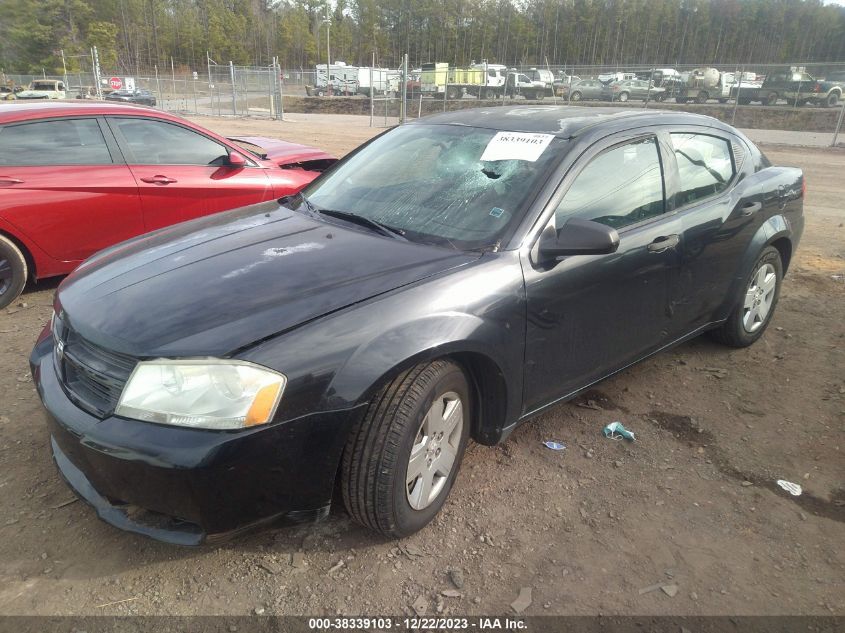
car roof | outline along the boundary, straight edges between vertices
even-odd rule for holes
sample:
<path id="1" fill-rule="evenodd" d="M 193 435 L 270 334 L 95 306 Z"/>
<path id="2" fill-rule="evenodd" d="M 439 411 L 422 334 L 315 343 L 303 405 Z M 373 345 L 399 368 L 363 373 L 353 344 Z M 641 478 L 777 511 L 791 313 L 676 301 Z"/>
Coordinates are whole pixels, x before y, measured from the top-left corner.
<path id="1" fill-rule="evenodd" d="M 133 104 L 106 102 L 66 101 L 55 101 L 23 102 L 19 100 L 10 103 L 6 103 L 0 106 L 0 124 L 36 119 L 67 116 L 126 115 L 153 115 L 157 117 L 182 122 L 181 118 L 159 110 Z"/>
<path id="2" fill-rule="evenodd" d="M 733 129 L 714 118 L 702 115 L 671 110 L 640 109 L 616 107 L 564 106 L 545 106 L 519 106 L 465 109 L 424 117 L 409 124 L 434 124 L 473 127 L 516 132 L 547 133 L 566 139 L 576 136 L 582 131 L 600 126 L 615 130 L 633 128 L 649 125 L 679 124 L 698 125 L 729 130 Z"/>

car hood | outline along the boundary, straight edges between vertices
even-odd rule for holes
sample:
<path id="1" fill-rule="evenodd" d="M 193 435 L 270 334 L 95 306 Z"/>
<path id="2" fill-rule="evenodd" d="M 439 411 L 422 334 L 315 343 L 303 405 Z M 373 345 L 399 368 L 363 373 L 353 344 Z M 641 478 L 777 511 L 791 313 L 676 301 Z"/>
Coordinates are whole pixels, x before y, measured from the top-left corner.
<path id="1" fill-rule="evenodd" d="M 141 357 L 222 356 L 334 311 L 475 260 L 480 255 L 403 241 L 309 217 L 271 202 L 227 212 L 170 227 L 105 250 L 85 262 L 62 283 L 57 294 L 57 306 L 70 326 L 86 339 L 110 350 Z"/>
<path id="2" fill-rule="evenodd" d="M 238 141 L 259 147 L 265 152 L 267 159 L 280 166 L 293 163 L 316 160 L 334 160 L 334 156 L 322 150 L 305 145 L 264 137 L 240 136 L 230 136 L 229 140 L 237 142 Z"/>

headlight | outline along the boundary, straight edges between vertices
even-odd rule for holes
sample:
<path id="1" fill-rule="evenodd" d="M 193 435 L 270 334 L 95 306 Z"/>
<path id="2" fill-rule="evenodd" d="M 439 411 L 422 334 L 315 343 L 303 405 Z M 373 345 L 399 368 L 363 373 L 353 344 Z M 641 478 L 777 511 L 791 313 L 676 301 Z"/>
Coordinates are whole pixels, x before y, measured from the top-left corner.
<path id="1" fill-rule="evenodd" d="M 248 362 L 206 359 L 202 360 L 162 360 L 139 362 L 127 383 L 115 411 L 116 415 L 141 420 L 187 427 L 213 429 L 237 429 L 264 424 L 272 420 L 286 384 L 286 376 Z"/>

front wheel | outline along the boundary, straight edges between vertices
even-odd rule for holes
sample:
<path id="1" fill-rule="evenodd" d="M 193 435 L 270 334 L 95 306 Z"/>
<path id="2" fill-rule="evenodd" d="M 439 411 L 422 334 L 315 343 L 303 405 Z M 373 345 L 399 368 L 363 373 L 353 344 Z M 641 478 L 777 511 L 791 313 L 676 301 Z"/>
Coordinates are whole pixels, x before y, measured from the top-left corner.
<path id="1" fill-rule="evenodd" d="M 445 359 L 419 365 L 401 374 L 375 395 L 361 421 L 353 428 L 344 450 L 341 468 L 341 485 L 345 506 L 354 520 L 391 538 L 405 537 L 421 529 L 431 521 L 443 506 L 456 477 L 469 436 L 470 416 L 470 393 L 467 380 L 461 368 Z"/>
<path id="2" fill-rule="evenodd" d="M 770 323 L 778 300 L 783 274 L 783 266 L 780 253 L 775 247 L 768 246 L 762 252 L 755 265 L 749 278 L 737 299 L 735 307 L 726 322 L 711 332 L 712 337 L 719 342 L 732 347 L 747 347 L 760 338 Z"/>
<path id="3" fill-rule="evenodd" d="M 629 98 L 629 96 L 627 92 L 623 92 L 619 94 L 618 100 L 621 102 L 627 102 Z"/>
<path id="4" fill-rule="evenodd" d="M 779 97 L 777 93 L 769 93 L 766 97 L 763 103 L 765 105 L 772 106 L 776 105 Z"/>
<path id="5" fill-rule="evenodd" d="M 18 297 L 23 290 L 28 276 L 28 271 L 26 259 L 18 247 L 10 240 L 0 234 L 0 309 L 7 307 Z"/>
<path id="6" fill-rule="evenodd" d="M 571 97 L 571 101 L 580 101 L 582 98 L 582 93 L 578 91 L 576 91 L 572 93 Z"/>
<path id="7" fill-rule="evenodd" d="M 836 107 L 837 104 L 840 97 L 839 93 L 835 92 L 831 92 L 827 97 L 822 103 L 823 107 Z"/>

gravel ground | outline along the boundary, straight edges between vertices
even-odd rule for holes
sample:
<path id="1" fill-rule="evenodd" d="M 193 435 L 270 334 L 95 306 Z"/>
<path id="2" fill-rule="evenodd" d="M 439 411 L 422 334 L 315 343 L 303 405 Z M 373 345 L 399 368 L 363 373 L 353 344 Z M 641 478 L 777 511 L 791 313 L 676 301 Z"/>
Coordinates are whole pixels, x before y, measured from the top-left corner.
<path id="1" fill-rule="evenodd" d="M 558 406 L 515 432 L 506 444 L 493 448 L 471 445 L 449 503 L 429 528 L 402 542 L 386 541 L 351 523 L 340 506 L 320 525 L 268 530 L 215 548 L 179 549 L 121 532 L 97 520 L 91 509 L 75 499 L 52 467 L 43 412 L 28 376 L 26 358 L 38 333 L 48 319 L 56 281 L 40 282 L 0 315 L 0 614 L 298 614 L 402 614 L 414 607 L 429 614 L 508 613 L 523 588 L 532 590 L 524 614 L 845 614 L 845 462 L 842 455 L 845 424 L 845 212 L 842 208 L 845 151 L 767 146 L 772 162 L 801 166 L 809 179 L 806 234 L 792 265 L 772 327 L 752 349 L 732 351 L 700 338 L 624 371 L 574 402 Z M 227 134 L 262 134 L 317 145 L 341 155 L 377 131 L 366 127 L 366 117 L 290 115 L 287 122 L 199 119 L 202 124 Z M 634 445 L 604 439 L 599 430 L 615 419 L 638 433 Z M 792 498 L 774 485 L 781 478 L 802 484 L 805 494 Z M 548 438 L 564 442 L 568 449 L 554 453 L 540 443 Z"/>

